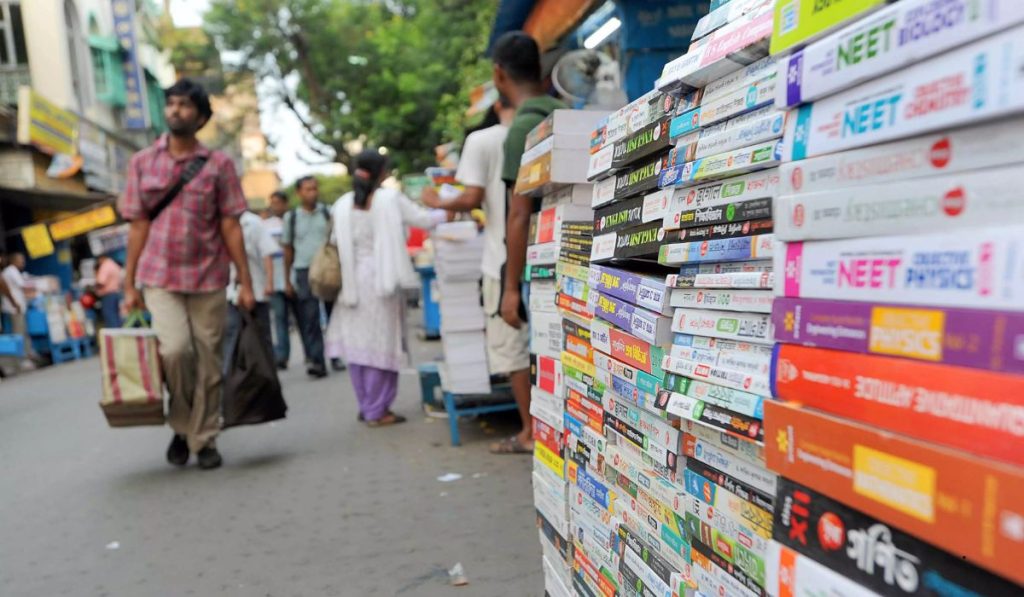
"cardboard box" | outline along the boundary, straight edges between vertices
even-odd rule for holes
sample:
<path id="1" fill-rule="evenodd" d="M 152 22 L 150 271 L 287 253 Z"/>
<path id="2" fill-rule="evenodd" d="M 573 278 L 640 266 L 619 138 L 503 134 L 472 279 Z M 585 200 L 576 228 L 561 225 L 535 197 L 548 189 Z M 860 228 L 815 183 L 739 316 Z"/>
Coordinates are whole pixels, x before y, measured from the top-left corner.
<path id="1" fill-rule="evenodd" d="M 1021 163 L 1024 159 L 1024 119 L 1019 117 L 913 138 L 782 164 L 779 169 L 780 179 L 778 187 L 778 195 L 811 193 L 934 176 L 950 175 L 956 173 Z"/>
<path id="2" fill-rule="evenodd" d="M 672 318 L 654 313 L 617 298 L 599 293 L 594 310 L 596 316 L 619 327 L 640 339 L 655 345 L 667 344 L 671 339 Z"/>
<path id="3" fill-rule="evenodd" d="M 912 359 L 1009 373 L 1024 374 L 1024 313 L 933 307 L 907 306 L 808 299 L 777 298 L 773 318 L 777 341 L 853 352 L 903 357 Z"/>
<path id="4" fill-rule="evenodd" d="M 896 593 L 914 595 L 934 594 L 940 585 L 943 593 L 1009 595 L 1019 592 L 1020 587 L 992 575 L 949 553 L 941 551 L 904 532 L 788 479 L 782 478 L 779 483 L 774 521 L 774 532 L 778 552 L 799 552 L 832 570 L 883 594 Z M 875 555 L 881 553 L 888 554 L 881 559 Z"/>
<path id="5" fill-rule="evenodd" d="M 681 213 L 704 207 L 715 207 L 748 200 L 773 198 L 780 184 L 779 169 L 772 168 L 723 180 L 700 184 L 684 189 L 675 190 L 662 223 L 667 230 L 677 229 L 682 226 Z"/>
<path id="6" fill-rule="evenodd" d="M 658 179 L 658 184 L 661 188 L 690 186 L 698 182 L 723 179 L 777 166 L 781 163 L 784 146 L 781 141 L 773 140 L 726 152 L 663 168 Z"/>
<path id="7" fill-rule="evenodd" d="M 1020 565 L 1024 540 L 1024 470 L 1010 467 L 816 412 L 773 401 L 765 404 L 767 464 L 773 471 L 908 533 L 1018 583 L 1024 582 L 1024 569 Z"/>
<path id="8" fill-rule="evenodd" d="M 792 241 L 894 235 L 920 231 L 935 232 L 973 228 L 976 232 L 996 222 L 1024 221 L 1024 201 L 1020 201 L 1020 185 L 1024 177 L 1024 164 L 1007 167 L 975 171 L 806 194 L 782 196 L 777 199 L 775 232 L 780 241 Z"/>
<path id="9" fill-rule="evenodd" d="M 659 278 L 604 265 L 595 264 L 590 267 L 589 285 L 603 294 L 617 298 L 663 315 L 671 315 L 672 311 L 669 305 L 669 293 L 664 282 L 664 278 Z"/>
<path id="10" fill-rule="evenodd" d="M 812 42 L 843 26 L 880 8 L 890 0 L 831 0 L 827 3 L 816 0 L 779 0 L 774 6 L 774 25 L 771 37 L 770 50 L 771 55 L 775 56 Z"/>
<path id="11" fill-rule="evenodd" d="M 719 124 L 706 131 L 697 142 L 694 154 L 695 158 L 702 158 L 765 142 L 782 137 L 785 123 L 785 113 L 777 110 L 772 106 L 765 106 Z"/>
<path id="12" fill-rule="evenodd" d="M 664 382 L 665 388 L 672 392 L 709 404 L 715 405 L 733 412 L 757 419 L 763 419 L 763 397 L 748 392 L 732 389 L 701 381 L 691 379 L 675 374 L 667 374 Z M 710 426 L 707 422 L 697 421 Z"/>
<path id="13" fill-rule="evenodd" d="M 1018 26 L 1009 30 L 849 89 L 843 92 L 800 107 L 787 120 L 784 160 L 792 161 L 969 124 L 1001 116 L 1019 113 L 1024 109 L 1024 72 L 1017 68 L 1024 56 L 1024 27 Z"/>
<path id="14" fill-rule="evenodd" d="M 949 233 L 801 243 L 784 243 L 776 253 L 775 271 L 784 272 L 781 283 L 776 285 L 776 294 L 797 298 L 826 298 L 867 302 L 884 302 L 1016 311 L 1024 311 L 1024 260 L 1019 257 L 1024 249 L 1024 225 L 987 228 L 981 239 L 960 233 Z"/>
<path id="15" fill-rule="evenodd" d="M 680 265 L 692 263 L 725 262 L 730 261 L 749 261 L 769 259 L 775 255 L 774 242 L 774 234 L 762 234 L 758 235 L 707 241 L 688 242 L 662 246 L 659 252 L 658 262 L 664 265 Z"/>
<path id="16" fill-rule="evenodd" d="M 771 313 L 774 296 L 771 292 L 766 290 L 722 289 L 676 289 L 671 292 L 670 299 L 671 307 L 712 309 L 758 313 Z"/>
<path id="17" fill-rule="evenodd" d="M 766 564 L 766 591 L 772 595 L 786 595 L 794 597 L 819 597 L 821 587 L 828 587 L 830 597 L 877 597 L 878 594 L 827 567 L 776 542 L 772 542 Z"/>
<path id="18" fill-rule="evenodd" d="M 905 0 L 886 7 L 815 43 L 780 61 L 780 72 L 785 73 L 787 84 L 778 88 L 776 105 L 783 108 L 819 99 L 987 36 L 1024 21 L 1024 5 L 1015 0 L 998 0 L 981 3 L 971 3 L 964 0 L 953 2 L 936 2 L 932 0 Z"/>
<path id="19" fill-rule="evenodd" d="M 1024 461 L 1024 376 L 1007 374 L 885 357 L 782 344 L 777 346 L 773 395 L 786 400 L 798 401 L 807 406 L 907 436 L 1021 466 Z"/>

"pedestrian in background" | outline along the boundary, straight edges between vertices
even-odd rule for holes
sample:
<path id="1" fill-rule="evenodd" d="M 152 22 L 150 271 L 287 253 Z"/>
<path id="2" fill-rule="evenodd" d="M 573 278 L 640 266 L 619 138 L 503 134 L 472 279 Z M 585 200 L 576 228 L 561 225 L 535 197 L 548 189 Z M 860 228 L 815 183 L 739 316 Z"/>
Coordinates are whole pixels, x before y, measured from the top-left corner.
<path id="1" fill-rule="evenodd" d="M 316 252 L 327 242 L 331 227 L 331 216 L 326 206 L 320 202 L 318 182 L 313 176 L 306 176 L 296 181 L 296 189 L 300 199 L 300 206 L 287 212 L 283 219 L 282 243 L 284 251 L 286 293 L 290 301 L 300 333 L 307 363 L 307 374 L 318 379 L 327 375 L 324 353 L 324 345 L 321 321 L 320 300 L 312 293 L 309 281 L 309 268 Z M 345 368 L 340 360 L 334 363 L 336 370 Z M 325 307 L 329 316 L 334 304 L 329 302 Z"/>
<path id="2" fill-rule="evenodd" d="M 353 190 L 340 198 L 333 208 L 334 235 L 337 241 L 342 273 L 342 290 L 328 328 L 328 355 L 344 358 L 349 366 L 352 382 L 360 408 L 360 418 L 373 428 L 405 422 L 405 418 L 390 411 L 397 394 L 398 377 L 405 352 L 402 289 L 418 286 L 419 281 L 405 247 L 405 225 L 429 229 L 446 220 L 446 212 L 425 210 L 397 190 L 380 188 L 380 184 L 387 176 L 387 157 L 374 150 L 365 150 L 355 158 L 353 176 Z"/>
<path id="3" fill-rule="evenodd" d="M 15 252 L 7 255 L 0 261 L 0 265 L 3 269 L 0 275 L 6 289 L 0 302 L 0 309 L 7 316 L 10 326 L 9 333 L 23 337 L 26 358 L 16 365 L 20 370 L 30 370 L 36 368 L 32 359 L 36 357 L 27 328 L 26 315 L 30 285 L 24 273 L 26 262 L 24 254 Z"/>
<path id="4" fill-rule="evenodd" d="M 184 77 L 166 91 L 164 114 L 169 133 L 161 136 L 153 145 L 133 155 L 128 168 L 126 186 L 120 205 L 121 217 L 130 222 L 125 281 L 126 309 L 149 308 L 158 339 L 162 369 L 170 394 L 168 421 L 175 433 L 166 454 L 170 464 L 185 466 L 192 452 L 197 454 L 199 466 L 204 469 L 217 468 L 223 460 L 215 445 L 220 426 L 221 397 L 223 380 L 221 354 L 227 305 L 226 296 L 230 261 L 237 267 L 239 286 L 237 302 L 241 309 L 252 309 L 255 302 L 239 217 L 248 209 L 232 159 L 222 152 L 205 148 L 195 136 L 213 115 L 208 94 L 201 86 Z"/>
<path id="5" fill-rule="evenodd" d="M 269 298 L 273 293 L 273 257 L 281 252 L 280 245 L 275 241 L 260 216 L 248 210 L 240 218 L 246 254 L 252 285 L 255 304 L 251 311 L 253 321 L 258 327 L 269 355 L 273 353 Z M 224 342 L 224 370 L 227 374 L 233 348 L 241 330 L 242 313 L 237 303 L 240 292 L 240 285 L 237 268 L 232 265 L 227 295 L 228 301 L 228 310 Z"/>
<path id="6" fill-rule="evenodd" d="M 279 250 L 272 260 L 273 269 L 272 276 L 273 291 L 269 297 L 273 326 L 274 354 L 277 367 L 282 370 L 287 369 L 290 355 L 289 301 L 286 291 L 286 281 L 284 253 L 280 246 L 283 234 L 283 219 L 289 208 L 289 199 L 283 191 L 275 191 L 270 197 L 268 210 L 263 224 L 279 246 Z"/>
<path id="7" fill-rule="evenodd" d="M 102 320 L 105 327 L 116 328 L 122 326 L 121 305 L 123 294 L 124 271 L 122 267 L 110 255 L 100 255 L 98 261 L 95 291 L 100 303 Z"/>

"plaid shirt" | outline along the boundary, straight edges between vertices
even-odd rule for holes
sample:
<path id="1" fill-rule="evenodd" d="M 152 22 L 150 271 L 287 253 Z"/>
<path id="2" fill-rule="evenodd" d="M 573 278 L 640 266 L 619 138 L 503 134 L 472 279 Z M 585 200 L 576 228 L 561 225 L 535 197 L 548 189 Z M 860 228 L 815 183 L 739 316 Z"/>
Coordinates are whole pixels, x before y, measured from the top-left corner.
<path id="1" fill-rule="evenodd" d="M 119 208 L 124 220 L 147 219 L 150 211 L 179 177 L 186 164 L 196 156 L 205 155 L 209 159 L 198 175 L 188 183 L 152 224 L 137 267 L 136 281 L 140 286 L 161 288 L 169 291 L 188 293 L 206 292 L 227 288 L 229 277 L 229 256 L 220 231 L 221 218 L 241 215 L 248 208 L 233 162 L 224 153 L 210 150 L 200 144 L 194 154 L 178 158 L 173 158 L 168 150 L 168 138 L 165 134 L 153 145 L 135 154 L 129 164 L 126 186 Z"/>

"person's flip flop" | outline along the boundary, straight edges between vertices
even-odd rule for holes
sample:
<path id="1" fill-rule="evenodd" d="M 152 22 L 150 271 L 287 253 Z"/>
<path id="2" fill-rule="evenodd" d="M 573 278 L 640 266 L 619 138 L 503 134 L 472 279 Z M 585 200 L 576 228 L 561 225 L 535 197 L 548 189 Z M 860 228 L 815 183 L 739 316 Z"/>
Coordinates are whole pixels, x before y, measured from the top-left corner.
<path id="1" fill-rule="evenodd" d="M 389 413 L 380 419 L 376 420 L 369 420 L 365 421 L 367 426 L 373 428 L 388 426 L 404 423 L 408 420 L 404 416 L 392 413 Z"/>
<path id="2" fill-rule="evenodd" d="M 533 449 L 523 445 L 516 436 L 512 436 L 490 446 L 490 452 L 494 454 L 533 454 Z"/>

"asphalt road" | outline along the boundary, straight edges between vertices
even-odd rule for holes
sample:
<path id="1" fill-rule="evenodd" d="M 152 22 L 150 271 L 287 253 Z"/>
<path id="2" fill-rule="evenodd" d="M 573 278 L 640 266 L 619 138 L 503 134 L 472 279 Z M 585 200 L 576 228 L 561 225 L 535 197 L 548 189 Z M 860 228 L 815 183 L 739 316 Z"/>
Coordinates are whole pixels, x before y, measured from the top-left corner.
<path id="1" fill-rule="evenodd" d="M 420 409 L 416 375 L 403 373 L 397 411 L 410 417 L 408 425 L 372 430 L 356 422 L 357 409 L 347 374 L 334 374 L 326 380 L 308 381 L 295 363 L 282 377 L 290 410 L 288 418 L 276 424 L 230 430 L 219 439 L 226 466 L 216 471 L 171 468 L 164 460 L 169 428 L 108 429 L 99 407 L 99 362 L 95 358 L 45 369 L 0 382 L 0 596 L 244 596 L 248 597 L 375 596 L 452 596 L 523 597 L 544 595 L 538 535 L 533 522 L 529 457 L 488 455 L 487 442 L 513 430 L 509 417 L 462 423 L 464 447 L 449 447 L 446 421 L 427 419 Z M 447 569 L 461 561 L 470 582 L 466 587 L 449 586 Z M 414 346 L 417 362 L 437 354 L 437 343 Z M 463 475 L 460 480 L 444 483 L 436 478 L 449 472 Z"/>

